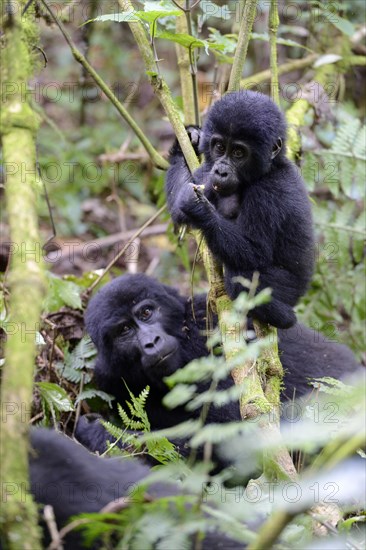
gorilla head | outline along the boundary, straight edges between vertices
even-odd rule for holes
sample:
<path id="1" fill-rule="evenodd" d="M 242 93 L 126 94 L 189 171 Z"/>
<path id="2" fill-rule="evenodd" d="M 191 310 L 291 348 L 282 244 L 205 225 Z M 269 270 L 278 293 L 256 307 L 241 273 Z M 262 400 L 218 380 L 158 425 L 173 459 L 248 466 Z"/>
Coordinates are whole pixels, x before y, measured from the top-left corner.
<path id="1" fill-rule="evenodd" d="M 269 171 L 273 159 L 278 156 L 283 157 L 285 149 L 283 145 L 286 138 L 286 125 L 283 115 L 274 102 L 268 97 L 257 92 L 244 90 L 240 92 L 229 93 L 211 107 L 206 121 L 203 126 L 199 149 L 205 156 L 205 161 L 210 169 L 210 176 L 207 181 L 219 195 L 226 196 L 236 192 L 243 183 L 253 181 Z"/>
<path id="2" fill-rule="evenodd" d="M 98 384 L 103 386 L 108 381 L 113 380 L 113 384 L 123 385 L 122 378 L 131 390 L 140 391 L 147 384 L 166 389 L 163 378 L 187 364 L 195 355 L 189 345 L 189 328 L 186 322 L 187 301 L 178 294 L 176 290 L 161 284 L 143 274 L 122 276 L 107 285 L 91 300 L 86 313 L 86 328 L 99 351 L 95 371 Z M 200 341 L 199 352 L 205 354 L 204 344 Z M 112 394 L 116 394 L 114 386 Z"/>

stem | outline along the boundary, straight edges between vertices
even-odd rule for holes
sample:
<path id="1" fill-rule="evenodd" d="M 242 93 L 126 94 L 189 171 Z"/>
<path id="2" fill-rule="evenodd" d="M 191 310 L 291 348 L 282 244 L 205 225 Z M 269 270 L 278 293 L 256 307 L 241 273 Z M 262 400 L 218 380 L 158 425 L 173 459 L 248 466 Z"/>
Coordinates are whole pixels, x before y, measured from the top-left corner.
<path id="1" fill-rule="evenodd" d="M 27 2 L 20 0 L 18 8 L 10 15 L 3 14 L 3 30 L 1 56 L 1 82 L 11 82 L 16 91 L 3 96 L 1 125 L 3 156 L 6 177 L 5 196 L 9 222 L 11 240 L 13 244 L 9 274 L 10 296 L 7 342 L 5 346 L 6 358 L 2 373 L 1 399 L 3 412 L 0 434 L 0 449 L 2 500 L 2 513 L 1 530 L 4 536 L 6 549 L 37 550 L 41 547 L 37 508 L 30 494 L 26 490 L 29 486 L 29 472 L 28 459 L 29 445 L 28 436 L 34 373 L 34 360 L 36 353 L 35 335 L 38 331 L 42 304 L 46 288 L 36 209 L 36 191 L 40 188 L 36 164 L 36 136 L 39 120 L 22 91 L 26 88 L 28 79 L 32 76 L 33 64 L 32 52 L 39 38 L 31 16 L 20 14 Z"/>
<path id="2" fill-rule="evenodd" d="M 250 37 L 256 13 L 257 0 L 240 0 L 239 9 L 242 14 L 237 47 L 235 54 L 228 87 L 228 92 L 240 91 L 240 83 L 246 58 Z"/>
<path id="3" fill-rule="evenodd" d="M 199 163 L 183 124 L 180 118 L 179 113 L 172 99 L 169 88 L 161 76 L 156 75 L 154 68 L 155 64 L 154 57 L 147 37 L 143 25 L 139 20 L 128 24 L 134 37 L 144 62 L 151 84 L 167 115 L 176 135 L 185 157 L 189 168 L 192 173 L 199 167 Z M 134 9 L 130 0 L 118 0 L 122 11 L 131 13 Z"/>
<path id="4" fill-rule="evenodd" d="M 361 432 L 354 435 L 349 439 L 345 441 L 339 437 L 332 441 L 322 450 L 321 454 L 317 456 L 309 470 L 312 471 L 320 469 L 321 467 L 329 469 L 333 468 L 350 456 L 354 454 L 358 449 L 363 447 L 365 436 L 364 429 Z"/>
<path id="5" fill-rule="evenodd" d="M 197 71 L 196 56 L 195 49 L 190 47 L 189 50 L 190 70 L 191 74 L 192 86 L 194 102 L 195 124 L 199 126 L 200 124 L 200 118 L 198 97 L 197 77 L 196 79 Z M 186 6 L 184 12 L 185 12 L 188 34 L 193 37 L 193 32 L 191 15 L 190 0 L 186 0 L 185 5 Z"/>
<path id="6" fill-rule="evenodd" d="M 125 245 L 122 249 L 105 268 L 102 273 L 92 284 L 88 289 L 87 292 L 89 295 L 92 291 L 109 271 L 118 260 L 126 251 L 133 241 L 141 235 L 145 229 L 155 221 L 166 208 L 166 204 L 165 204 L 150 218 L 132 235 L 130 239 Z"/>
<path id="7" fill-rule="evenodd" d="M 155 42 L 155 33 L 156 23 L 157 19 L 154 19 L 152 26 L 151 39 L 151 44 L 153 51 L 154 56 L 154 60 L 156 68 L 157 73 L 160 77 L 160 72 L 159 59 L 157 53 Z"/>
<path id="8" fill-rule="evenodd" d="M 291 160 L 295 161 L 298 157 L 301 150 L 301 137 L 298 131 L 299 127 L 303 124 L 304 118 L 309 108 L 309 104 L 307 100 L 303 99 L 298 99 L 286 113 L 286 117 L 288 125 L 287 152 L 287 157 Z"/>
<path id="9" fill-rule="evenodd" d="M 259 550 L 270 549 L 277 538 L 288 524 L 290 523 L 294 516 L 286 511 L 278 511 L 273 514 L 270 518 L 264 525 L 259 532 L 257 537 L 255 541 L 248 546 L 248 550 Z"/>
<path id="10" fill-rule="evenodd" d="M 195 114 L 194 103 L 193 85 L 190 73 L 190 62 L 189 53 L 186 48 L 176 43 L 177 60 L 180 76 L 180 80 L 183 104 L 184 119 L 186 125 L 194 124 L 196 119 Z M 176 19 L 176 30 L 177 34 L 188 34 L 187 20 L 184 13 Z"/>
<path id="11" fill-rule="evenodd" d="M 277 55 L 277 35 L 278 27 L 280 22 L 278 12 L 278 0 L 271 0 L 269 23 L 270 52 L 270 59 L 271 81 L 271 96 L 274 101 L 278 106 L 280 102 L 279 97 L 279 82 L 278 78 Z"/>
<path id="12" fill-rule="evenodd" d="M 190 71 L 192 82 L 194 104 L 195 124 L 200 127 L 199 101 L 198 100 L 197 74 L 197 69 L 195 55 L 194 48 L 190 47 L 189 49 Z"/>
<path id="13" fill-rule="evenodd" d="M 80 116 L 79 120 L 82 127 L 86 121 L 87 101 L 87 94 L 83 92 L 87 92 L 87 79 L 88 73 L 83 65 L 79 79 L 79 84 L 82 91 L 80 105 Z M 88 56 L 89 49 L 92 36 L 95 26 L 94 22 L 91 23 L 82 27 L 83 38 L 85 45 L 85 55 Z M 99 0 L 91 0 L 91 8 L 90 19 L 94 19 L 97 13 L 98 5 Z"/>
<path id="14" fill-rule="evenodd" d="M 318 221 L 314 221 L 315 225 L 318 225 L 322 227 L 335 229 L 340 231 L 344 231 L 352 233 L 356 235 L 360 235 L 361 237 L 366 238 L 366 231 L 348 226 L 341 225 L 336 223 L 331 223 Z"/>
<path id="15" fill-rule="evenodd" d="M 304 58 L 296 60 L 291 61 L 283 64 L 278 67 L 278 75 L 286 74 L 291 72 L 297 70 L 311 66 L 320 56 L 319 54 L 311 54 Z M 268 69 L 257 73 L 249 77 L 240 80 L 240 88 L 250 89 L 263 82 L 265 82 L 271 79 L 272 73 L 271 69 Z"/>
<path id="16" fill-rule="evenodd" d="M 143 132 L 110 88 L 92 67 L 74 43 L 63 24 L 55 15 L 53 11 L 47 3 L 46 0 L 41 0 L 42 3 L 63 35 L 70 48 L 75 60 L 81 64 L 99 87 L 105 94 L 134 132 L 148 153 L 154 165 L 158 168 L 166 170 L 169 167 L 167 161 L 161 157 L 154 148 Z"/>

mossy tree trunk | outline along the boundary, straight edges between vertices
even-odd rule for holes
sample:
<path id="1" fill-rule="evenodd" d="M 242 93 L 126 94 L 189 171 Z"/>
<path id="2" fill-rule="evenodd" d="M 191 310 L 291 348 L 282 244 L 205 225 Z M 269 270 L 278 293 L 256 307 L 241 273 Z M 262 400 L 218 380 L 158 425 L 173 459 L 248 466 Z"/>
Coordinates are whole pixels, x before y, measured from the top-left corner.
<path id="1" fill-rule="evenodd" d="M 2 501 L 2 529 L 9 549 L 35 550 L 41 547 L 37 509 L 28 491 L 28 432 L 34 373 L 35 344 L 45 286 L 40 240 L 35 209 L 37 184 L 35 135 L 38 127 L 38 119 L 29 104 L 25 91 L 27 81 L 33 71 L 32 50 L 38 39 L 36 28 L 28 16 L 21 16 L 20 10 L 26 5 L 25 0 L 20 0 L 12 14 L 2 8 L 4 34 L 1 55 L 1 78 L 3 85 L 1 124 L 1 133 L 6 180 L 5 193 L 12 246 L 11 261 L 8 279 L 11 291 L 9 307 L 10 312 L 6 348 L 6 361 L 3 369 L 1 395 L 2 407 L 0 446 Z"/>

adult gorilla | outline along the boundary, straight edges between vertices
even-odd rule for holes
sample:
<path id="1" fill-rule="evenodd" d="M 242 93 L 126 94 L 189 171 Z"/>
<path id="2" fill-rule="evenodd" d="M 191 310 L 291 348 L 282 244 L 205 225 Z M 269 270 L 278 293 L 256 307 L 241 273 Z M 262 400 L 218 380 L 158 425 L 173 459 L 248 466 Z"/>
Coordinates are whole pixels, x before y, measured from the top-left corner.
<path id="1" fill-rule="evenodd" d="M 84 448 L 67 437 L 52 430 L 39 428 L 31 430 L 31 449 L 29 457 L 31 491 L 35 499 L 40 505 L 52 505 L 57 525 L 59 530 L 68 523 L 71 517 L 78 514 L 113 511 L 113 505 L 117 504 L 118 510 L 118 498 L 129 496 L 132 500 L 143 492 L 139 486 L 150 473 L 150 468 L 135 459 L 104 459 L 91 454 Z M 203 550 L 242 549 L 245 545 L 227 537 L 223 534 L 213 530 L 204 535 L 202 546 Z M 178 495 L 182 492 L 176 483 L 155 483 L 149 485 L 146 495 L 148 501 L 163 497 Z M 70 531 L 63 540 L 65 550 L 77 550 L 84 548 L 81 536 L 78 531 Z M 47 546 L 50 542 L 47 528 L 44 524 L 44 541 Z M 175 515 L 175 508 L 173 502 L 169 509 L 171 515 Z M 101 540 L 91 547 L 96 550 L 101 547 Z M 180 515 L 176 514 L 177 528 L 179 528 Z"/>
<path id="2" fill-rule="evenodd" d="M 173 426 L 199 414 L 199 410 L 188 412 L 182 407 L 169 411 L 161 403 L 168 390 L 163 379 L 194 359 L 208 355 L 206 344 L 206 295 L 200 295 L 194 298 L 193 309 L 191 300 L 181 296 L 176 290 L 142 274 L 121 276 L 102 288 L 90 302 L 86 314 L 86 327 L 99 352 L 95 368 L 95 379 L 98 387 L 114 396 L 122 404 L 130 398 L 125 385 L 137 396 L 148 384 L 151 390 L 145 406 L 152 429 L 160 429 Z M 344 345 L 324 341 L 324 337 L 300 324 L 289 329 L 278 331 L 281 360 L 285 371 L 282 401 L 303 395 L 310 390 L 309 379 L 327 376 L 338 379 L 357 370 L 358 365 L 351 351 Z M 104 452 L 107 434 L 95 417 L 81 417 L 75 436 L 91 450 Z M 235 401 L 220 407 L 211 405 L 207 418 L 208 423 L 240 420 L 239 404 Z M 218 389 L 226 389 L 233 385 L 233 379 L 229 376 L 218 384 Z M 207 389 L 207 384 L 199 384 L 197 392 Z"/>

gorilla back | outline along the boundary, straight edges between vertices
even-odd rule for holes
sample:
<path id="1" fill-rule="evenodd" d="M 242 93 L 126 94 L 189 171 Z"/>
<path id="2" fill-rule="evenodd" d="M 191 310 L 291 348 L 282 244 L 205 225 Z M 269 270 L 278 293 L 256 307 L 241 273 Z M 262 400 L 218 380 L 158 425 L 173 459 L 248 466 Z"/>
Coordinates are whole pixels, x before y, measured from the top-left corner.
<path id="1" fill-rule="evenodd" d="M 283 115 L 270 98 L 257 92 L 244 91 L 228 94 L 214 104 L 201 131 L 197 128 L 187 128 L 197 152 L 204 153 L 204 164 L 191 176 L 177 141 L 172 148 L 170 154 L 170 167 L 167 173 L 166 188 L 169 211 L 175 223 L 185 223 L 201 230 L 213 254 L 224 264 L 226 292 L 234 299 L 243 289 L 234 277 L 242 276 L 251 280 L 255 271 L 260 272 L 259 289 L 272 287 L 272 299 L 270 303 L 259 306 L 252 311 L 253 316 L 263 322 L 281 328 L 288 328 L 296 323 L 296 317 L 292 308 L 305 292 L 313 272 L 314 258 L 314 244 L 311 209 L 306 190 L 298 169 L 285 156 L 286 125 Z M 204 193 L 198 188 L 198 184 L 204 184 Z"/>

